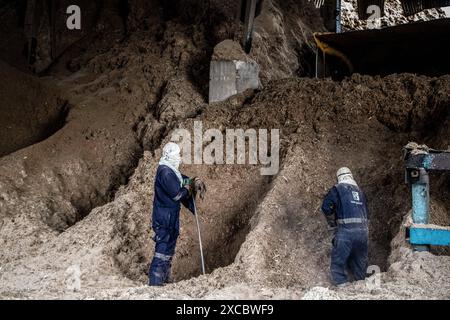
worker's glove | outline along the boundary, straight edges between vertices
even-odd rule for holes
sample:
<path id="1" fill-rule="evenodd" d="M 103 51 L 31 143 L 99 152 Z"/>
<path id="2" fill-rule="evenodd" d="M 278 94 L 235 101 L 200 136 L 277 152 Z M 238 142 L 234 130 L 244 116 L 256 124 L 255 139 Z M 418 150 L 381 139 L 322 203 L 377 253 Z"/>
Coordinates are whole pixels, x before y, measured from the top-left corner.
<path id="1" fill-rule="evenodd" d="M 187 178 L 185 179 L 183 179 L 182 186 L 188 190 L 189 194 L 189 196 L 192 196 L 194 192 L 194 183 L 193 179 Z"/>
<path id="2" fill-rule="evenodd" d="M 205 183 L 199 178 L 195 177 L 191 179 L 189 178 L 183 180 L 183 187 L 184 187 L 189 191 L 189 195 L 194 197 L 195 198 L 197 194 L 198 194 L 201 199 L 203 200 L 206 192 L 206 187 Z"/>
<path id="3" fill-rule="evenodd" d="M 201 200 L 203 200 L 207 190 L 205 183 L 199 178 L 195 177 L 191 180 L 193 180 L 194 190 L 194 196 L 198 194 Z"/>
<path id="4" fill-rule="evenodd" d="M 328 226 L 328 227 L 327 229 L 330 234 L 334 236 L 336 233 L 338 229 L 337 227 Z"/>
<path id="5" fill-rule="evenodd" d="M 337 224 L 335 219 L 335 215 L 333 214 L 331 215 L 325 215 L 327 221 L 328 227 L 328 231 L 334 233 L 337 231 Z"/>

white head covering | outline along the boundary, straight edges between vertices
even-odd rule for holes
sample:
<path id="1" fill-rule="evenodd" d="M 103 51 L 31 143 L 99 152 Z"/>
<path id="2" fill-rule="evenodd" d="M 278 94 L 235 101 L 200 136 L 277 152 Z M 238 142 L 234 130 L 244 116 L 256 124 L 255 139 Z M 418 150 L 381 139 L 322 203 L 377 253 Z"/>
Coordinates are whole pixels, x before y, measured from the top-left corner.
<path id="1" fill-rule="evenodd" d="M 176 143 L 170 142 L 165 145 L 163 149 L 161 159 L 160 157 L 159 165 L 164 165 L 170 168 L 177 176 L 179 180 L 181 185 L 183 180 L 182 176 L 178 169 L 181 162 L 180 149 L 180 148 Z"/>
<path id="2" fill-rule="evenodd" d="M 345 167 L 341 167 L 337 172 L 336 177 L 337 175 L 338 184 L 344 183 L 353 185 L 357 186 L 357 184 L 354 179 L 352 174 L 349 168 Z"/>

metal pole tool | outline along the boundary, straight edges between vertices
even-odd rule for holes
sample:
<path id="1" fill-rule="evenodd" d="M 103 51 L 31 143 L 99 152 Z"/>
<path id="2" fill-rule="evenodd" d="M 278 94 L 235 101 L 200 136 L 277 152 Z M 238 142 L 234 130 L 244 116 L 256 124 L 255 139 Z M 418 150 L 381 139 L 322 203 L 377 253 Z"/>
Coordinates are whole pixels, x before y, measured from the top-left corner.
<path id="1" fill-rule="evenodd" d="M 194 215 L 195 215 L 198 233 L 199 243 L 201 259 L 201 263 L 202 271 L 203 275 L 205 275 L 205 267 L 203 251 L 201 235 L 199 219 L 197 214 L 197 210 L 196 206 L 195 195 L 193 198 L 194 211 Z"/>

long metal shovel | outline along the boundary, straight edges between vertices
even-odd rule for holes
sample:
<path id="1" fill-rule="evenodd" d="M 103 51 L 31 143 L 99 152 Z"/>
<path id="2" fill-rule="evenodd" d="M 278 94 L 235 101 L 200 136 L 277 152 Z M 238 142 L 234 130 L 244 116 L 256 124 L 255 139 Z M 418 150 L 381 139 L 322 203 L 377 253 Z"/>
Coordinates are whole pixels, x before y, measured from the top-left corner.
<path id="1" fill-rule="evenodd" d="M 197 227 L 198 233 L 199 243 L 201 259 L 201 263 L 202 271 L 203 275 L 205 275 L 205 267 L 203 251 L 202 242 L 201 236 L 200 225 L 197 213 L 195 197 L 193 197 L 194 213 L 196 220 Z"/>

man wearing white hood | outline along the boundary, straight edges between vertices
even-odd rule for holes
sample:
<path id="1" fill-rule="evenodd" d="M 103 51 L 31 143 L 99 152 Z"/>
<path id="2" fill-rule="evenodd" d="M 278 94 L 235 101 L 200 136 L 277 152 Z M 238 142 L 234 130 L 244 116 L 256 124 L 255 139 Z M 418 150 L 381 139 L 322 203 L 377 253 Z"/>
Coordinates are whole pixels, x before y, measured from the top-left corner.
<path id="1" fill-rule="evenodd" d="M 194 202 L 196 182 L 201 181 L 196 178 L 192 179 L 181 174 L 178 169 L 181 162 L 180 147 L 175 143 L 169 142 L 164 146 L 156 175 L 154 187 L 154 197 L 152 219 L 152 225 L 155 235 L 153 239 L 155 242 L 155 253 L 149 269 L 149 285 L 154 286 L 161 286 L 169 281 L 172 258 L 175 252 L 176 241 L 179 235 L 179 215 L 181 207 L 180 202 L 194 214 Z"/>
<path id="2" fill-rule="evenodd" d="M 348 266 L 355 280 L 361 280 L 365 279 L 368 260 L 368 213 L 366 197 L 360 189 L 355 181 L 351 172 L 346 166 L 337 170 L 337 176 L 338 184 L 332 187 L 324 199 L 322 206 L 322 210 L 327 220 L 329 227 L 333 230 L 337 229 L 333 242 L 333 247 L 331 255 L 331 275 L 336 285 L 340 287 L 345 285 L 348 281 L 346 270 Z"/>

